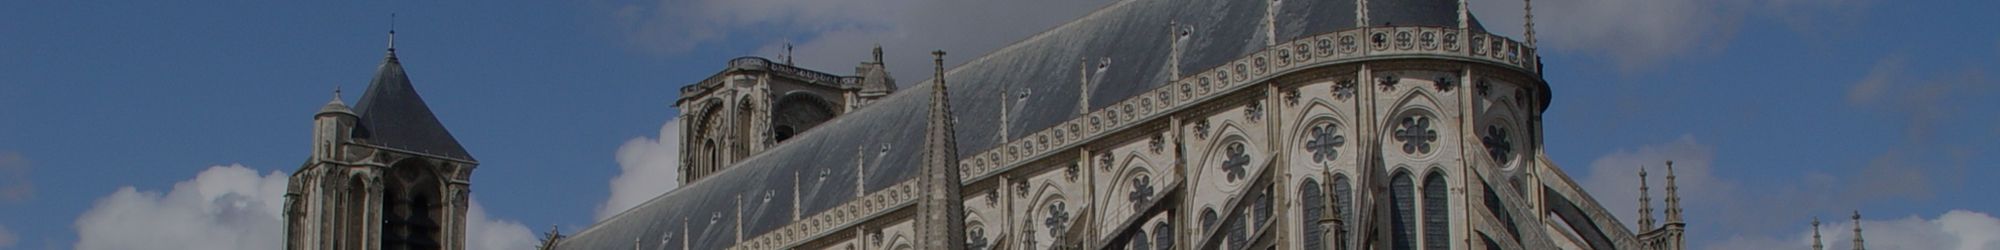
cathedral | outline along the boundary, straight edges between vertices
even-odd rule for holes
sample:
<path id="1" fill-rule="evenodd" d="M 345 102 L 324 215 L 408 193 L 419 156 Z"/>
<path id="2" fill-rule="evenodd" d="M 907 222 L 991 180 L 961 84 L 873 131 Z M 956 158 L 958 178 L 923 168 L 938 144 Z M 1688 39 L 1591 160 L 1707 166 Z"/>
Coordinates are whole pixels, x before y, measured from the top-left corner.
<path id="1" fill-rule="evenodd" d="M 1672 163 L 1665 164 L 1663 221 L 1656 221 L 1645 183 L 1636 227 L 1616 219 L 1544 153 L 1542 114 L 1552 104 L 1535 43 L 1531 13 L 1522 40 L 1488 33 L 1462 0 L 1125 0 L 984 55 L 962 59 L 933 51 L 933 65 L 895 65 L 906 70 L 931 70 L 931 78 L 899 89 L 879 48 L 850 75 L 829 73 L 753 56 L 729 60 L 719 73 L 682 88 L 673 106 L 681 119 L 680 181 L 681 187 L 567 236 L 551 232 L 542 249 L 1684 249 L 1684 226 Z M 393 44 L 363 96 L 352 108 L 336 98 L 315 114 L 312 153 L 291 179 L 284 212 L 286 249 L 464 249 L 466 200 L 477 161 L 456 142 L 418 96 L 395 55 Z"/>

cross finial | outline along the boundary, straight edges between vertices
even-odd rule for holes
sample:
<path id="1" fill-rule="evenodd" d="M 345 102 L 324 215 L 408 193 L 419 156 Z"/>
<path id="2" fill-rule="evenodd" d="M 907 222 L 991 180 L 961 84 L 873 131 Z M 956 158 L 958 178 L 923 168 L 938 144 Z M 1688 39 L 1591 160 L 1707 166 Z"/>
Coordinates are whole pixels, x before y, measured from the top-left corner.
<path id="1" fill-rule="evenodd" d="M 333 91 L 333 97 L 336 101 L 337 100 L 341 99 L 341 95 L 342 91 L 340 86 L 336 85 L 334 90 Z"/>
<path id="2" fill-rule="evenodd" d="M 390 26 L 388 34 L 388 50 L 392 52 L 395 51 L 395 24 L 396 14 L 392 12 Z"/>

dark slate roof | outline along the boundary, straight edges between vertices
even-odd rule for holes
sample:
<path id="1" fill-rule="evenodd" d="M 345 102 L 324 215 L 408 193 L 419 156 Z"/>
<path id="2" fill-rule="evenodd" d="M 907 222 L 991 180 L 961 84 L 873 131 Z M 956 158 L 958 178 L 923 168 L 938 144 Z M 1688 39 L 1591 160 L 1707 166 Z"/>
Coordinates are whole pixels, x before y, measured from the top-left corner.
<path id="1" fill-rule="evenodd" d="M 1193 28 L 1180 53 L 1182 73 L 1200 72 L 1263 49 L 1267 39 L 1265 17 L 1269 1 L 1219 0 L 1120 0 L 1077 20 L 968 61 L 946 73 L 960 157 L 974 156 L 1003 142 L 999 130 L 1006 125 L 1012 140 L 1077 117 L 1083 68 L 1088 67 L 1094 83 L 1087 91 L 1093 110 L 1155 89 L 1171 80 L 1174 35 L 1168 24 L 1176 23 Z M 563 239 L 559 249 L 626 249 L 636 242 L 641 249 L 678 248 L 684 243 L 694 249 L 718 249 L 733 245 L 737 216 L 740 212 L 746 240 L 793 223 L 790 209 L 796 199 L 805 219 L 854 199 L 858 192 L 875 192 L 913 177 L 921 156 L 931 79 L 897 92 L 865 108 L 841 116 L 721 172 L 663 195 Z M 1283 37 L 1328 33 L 1353 27 L 1353 4 L 1286 0 L 1281 19 L 1292 20 L 1275 24 Z M 1408 23 L 1456 23 L 1456 8 L 1408 18 L 1451 18 Z M 1009 120 L 1000 121 L 1001 105 L 1008 106 Z M 1403 0 L 1417 2 L 1457 3 L 1453 0 Z M 1096 66 L 1109 57 L 1108 66 Z M 1400 13 L 1392 20 L 1407 20 Z"/>
<path id="2" fill-rule="evenodd" d="M 440 156 L 465 161 L 475 161 L 434 115 L 411 84 L 410 80 L 392 49 L 384 59 L 366 91 L 354 108 L 358 121 L 352 136 L 368 144 Z"/>

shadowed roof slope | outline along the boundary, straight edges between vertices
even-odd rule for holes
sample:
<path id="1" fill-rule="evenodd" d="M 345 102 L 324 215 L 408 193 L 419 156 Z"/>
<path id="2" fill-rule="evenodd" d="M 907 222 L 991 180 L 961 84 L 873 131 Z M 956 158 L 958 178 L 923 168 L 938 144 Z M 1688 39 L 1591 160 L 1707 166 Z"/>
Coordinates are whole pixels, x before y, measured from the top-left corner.
<path id="1" fill-rule="evenodd" d="M 379 67 L 367 90 L 353 109 L 358 118 L 353 137 L 363 139 L 368 144 L 468 161 L 475 161 L 436 118 L 414 88 L 392 48 Z"/>

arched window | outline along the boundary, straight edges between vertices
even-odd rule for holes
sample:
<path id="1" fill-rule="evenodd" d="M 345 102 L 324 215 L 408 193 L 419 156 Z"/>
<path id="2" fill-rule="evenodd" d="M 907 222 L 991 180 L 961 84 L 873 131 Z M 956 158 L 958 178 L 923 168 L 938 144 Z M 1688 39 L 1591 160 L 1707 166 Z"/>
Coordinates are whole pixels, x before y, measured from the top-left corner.
<path id="1" fill-rule="evenodd" d="M 771 115 L 772 131 L 775 141 L 780 142 L 785 141 L 816 126 L 821 123 L 834 117 L 836 111 L 831 103 L 811 94 L 801 93 L 794 93 L 783 96 L 776 104 Z"/>
<path id="2" fill-rule="evenodd" d="M 1139 250 L 1151 250 L 1152 246 L 1149 235 L 1142 228 L 1134 233 L 1131 238 L 1132 242 L 1130 249 Z"/>
<path id="3" fill-rule="evenodd" d="M 1398 172 L 1391 177 L 1390 190 L 1390 198 L 1392 202 L 1391 217 L 1391 249 L 1398 250 L 1415 250 L 1417 243 L 1415 235 L 1416 219 L 1414 188 L 1411 178 L 1407 172 Z"/>
<path id="4" fill-rule="evenodd" d="M 430 172 L 431 165 L 422 163 L 422 160 L 407 160 L 393 165 L 384 183 L 385 187 L 381 211 L 384 218 L 381 225 L 381 243 L 383 249 L 439 249 L 441 245 L 438 236 L 440 226 L 437 219 L 442 208 L 442 204 L 437 177 Z"/>
<path id="5" fill-rule="evenodd" d="M 1163 221 L 1155 224 L 1153 233 L 1154 241 L 1158 250 L 1168 250 L 1173 249 L 1174 243 L 1174 230 L 1168 222 Z"/>
<path id="6" fill-rule="evenodd" d="M 1210 231 L 1214 230 L 1214 223 L 1219 219 L 1219 215 L 1211 208 L 1204 208 L 1200 216 L 1200 222 L 1203 230 L 1208 230 Z"/>
<path id="7" fill-rule="evenodd" d="M 1353 230 L 1349 230 L 1350 225 L 1357 222 L 1352 215 L 1356 212 L 1353 203 L 1353 195 L 1351 185 L 1348 178 L 1344 175 L 1336 174 L 1333 180 L 1333 185 L 1332 189 L 1335 205 L 1332 212 L 1338 219 L 1343 220 L 1341 224 L 1332 230 L 1338 230 L 1334 244 L 1340 244 L 1337 248 L 1342 249 L 1346 249 L 1349 244 Z"/>
<path id="8" fill-rule="evenodd" d="M 1450 249 L 1449 228 L 1449 218 L 1446 211 L 1448 210 L 1447 189 L 1444 177 L 1439 173 L 1433 172 L 1426 176 L 1422 187 L 1424 235 L 1424 244 L 1426 249 Z"/>
<path id="9" fill-rule="evenodd" d="M 1299 195 L 1303 209 L 1301 223 L 1303 227 L 1301 238 L 1305 249 L 1326 249 L 1326 225 L 1321 222 L 1326 215 L 1326 198 L 1321 186 L 1318 181 L 1311 179 L 1305 179 L 1299 188 Z"/>
<path id="10" fill-rule="evenodd" d="M 1273 210 L 1272 206 L 1274 197 L 1273 188 L 1273 186 L 1265 186 L 1256 196 L 1253 204 L 1254 212 L 1252 215 L 1253 224 L 1249 224 L 1252 230 L 1261 230 L 1265 225 L 1269 224 L 1272 216 Z"/>
<path id="11" fill-rule="evenodd" d="M 1232 217 L 1237 217 L 1235 221 L 1227 222 L 1222 230 L 1226 230 L 1226 242 L 1229 247 L 1226 249 L 1237 250 L 1245 249 L 1249 240 L 1246 232 L 1245 225 L 1251 218 L 1250 211 L 1238 210 L 1242 212 L 1237 215 L 1232 215 Z"/>

